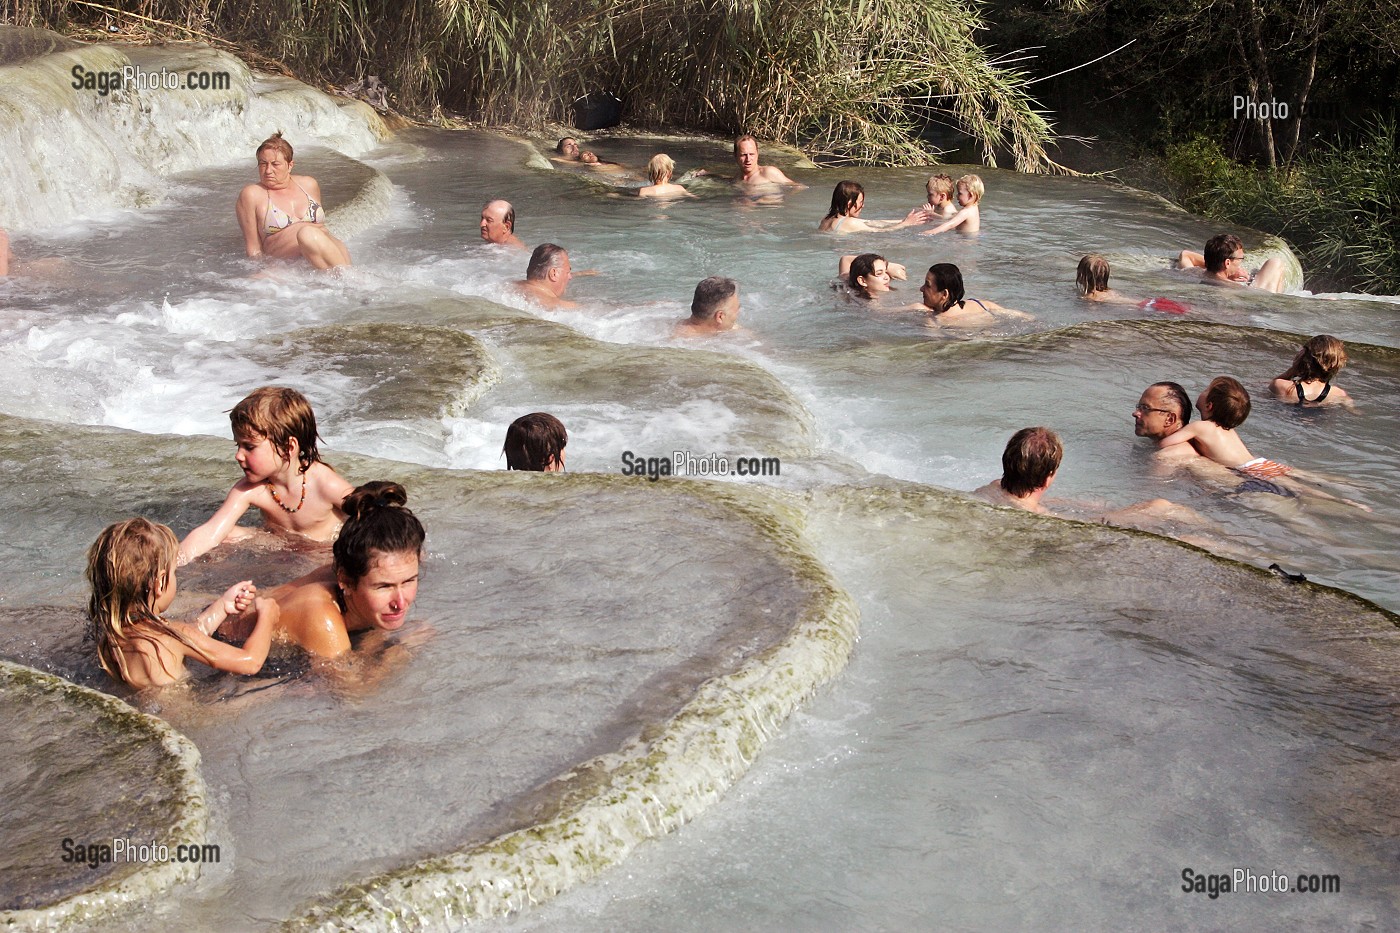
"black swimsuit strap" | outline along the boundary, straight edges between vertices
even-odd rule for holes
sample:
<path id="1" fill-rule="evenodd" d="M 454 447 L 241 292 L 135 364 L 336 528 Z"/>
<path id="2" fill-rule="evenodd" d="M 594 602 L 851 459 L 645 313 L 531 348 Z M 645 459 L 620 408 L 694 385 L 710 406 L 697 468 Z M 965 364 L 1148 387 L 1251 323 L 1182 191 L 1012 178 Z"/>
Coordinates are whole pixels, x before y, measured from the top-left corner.
<path id="1" fill-rule="evenodd" d="M 1293 381 L 1297 398 L 1296 404 L 1301 407 L 1306 402 L 1320 403 L 1325 400 L 1330 392 L 1331 387 L 1330 380 L 1324 381 L 1324 387 L 1320 394 L 1314 399 L 1310 400 L 1306 398 L 1301 379 L 1295 378 Z"/>

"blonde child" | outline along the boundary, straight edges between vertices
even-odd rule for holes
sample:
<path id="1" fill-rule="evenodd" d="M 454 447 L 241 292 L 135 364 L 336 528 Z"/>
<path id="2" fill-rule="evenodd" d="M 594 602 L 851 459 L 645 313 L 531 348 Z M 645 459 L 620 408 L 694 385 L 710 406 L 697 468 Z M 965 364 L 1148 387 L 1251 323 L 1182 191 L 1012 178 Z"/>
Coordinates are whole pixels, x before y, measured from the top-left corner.
<path id="1" fill-rule="evenodd" d="M 921 235 L 934 235 L 956 229 L 963 233 L 974 234 L 980 232 L 980 202 L 985 192 L 985 187 L 981 178 L 973 173 L 960 177 L 956 184 L 957 199 L 960 209 L 950 218 L 938 226 L 928 231 L 923 231 Z"/>
<path id="2" fill-rule="evenodd" d="M 344 518 L 340 505 L 353 487 L 320 459 L 317 444 L 318 436 L 314 412 L 304 395 L 290 388 L 265 387 L 255 390 L 229 413 L 236 446 L 235 459 L 245 475 L 231 489 L 223 504 L 207 522 L 190 532 L 180 544 L 178 564 L 183 565 L 229 538 L 243 537 L 247 532 L 235 525 L 250 506 L 260 510 L 268 527 L 324 542 L 332 541 Z"/>
<path id="3" fill-rule="evenodd" d="M 696 197 L 681 185 L 672 182 L 676 163 L 666 153 L 658 153 L 649 161 L 647 169 L 650 185 L 638 189 L 638 197 L 657 198 Z"/>
<path id="4" fill-rule="evenodd" d="M 955 186 L 954 181 L 950 175 L 944 174 L 929 176 L 926 184 L 927 202 L 923 207 L 934 219 L 945 220 L 953 216 L 958 208 L 954 198 Z"/>
<path id="5" fill-rule="evenodd" d="M 189 623 L 163 619 L 177 592 L 175 570 L 179 543 L 170 528 L 141 518 L 134 518 L 106 527 L 89 550 L 86 574 L 92 590 L 88 610 L 102 668 L 114 678 L 136 689 L 172 684 L 186 677 L 185 661 L 188 657 L 220 670 L 249 675 L 257 673 L 265 662 L 280 607 L 270 599 L 256 598 L 256 588 L 250 580 L 237 583 Z M 241 649 L 210 637 L 227 618 L 252 606 L 257 609 L 254 627 Z"/>
<path id="6" fill-rule="evenodd" d="M 1353 402 L 1345 390 L 1332 385 L 1332 380 L 1348 362 L 1343 341 L 1328 335 L 1318 335 L 1308 340 L 1296 356 L 1288 370 L 1272 381 L 1271 392 L 1276 399 L 1303 407 L 1339 404 L 1351 406 Z"/>

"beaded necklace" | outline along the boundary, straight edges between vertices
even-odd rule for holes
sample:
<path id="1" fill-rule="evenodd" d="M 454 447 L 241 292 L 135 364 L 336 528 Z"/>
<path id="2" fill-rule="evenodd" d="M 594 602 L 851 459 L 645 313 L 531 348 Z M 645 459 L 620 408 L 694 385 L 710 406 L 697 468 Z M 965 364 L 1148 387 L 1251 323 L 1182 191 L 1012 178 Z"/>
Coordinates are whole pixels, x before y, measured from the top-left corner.
<path id="1" fill-rule="evenodd" d="M 279 497 L 273 483 L 269 480 L 265 483 L 276 504 L 289 514 L 293 514 L 299 511 L 304 504 L 307 492 L 307 484 L 306 471 L 301 472 L 301 492 L 300 499 L 295 507 L 288 507 Z"/>

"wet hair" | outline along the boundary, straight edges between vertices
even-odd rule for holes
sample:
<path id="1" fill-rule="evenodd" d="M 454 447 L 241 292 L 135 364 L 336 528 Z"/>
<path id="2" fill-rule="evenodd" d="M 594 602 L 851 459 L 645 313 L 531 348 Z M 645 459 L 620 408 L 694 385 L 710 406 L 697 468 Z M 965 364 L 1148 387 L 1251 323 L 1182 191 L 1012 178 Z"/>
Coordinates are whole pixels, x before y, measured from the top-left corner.
<path id="1" fill-rule="evenodd" d="M 1207 272 L 1220 272 L 1224 270 L 1226 262 L 1236 250 L 1243 250 L 1243 243 L 1237 236 L 1227 233 L 1221 233 L 1208 240 L 1204 248 L 1204 256 Z"/>
<path id="2" fill-rule="evenodd" d="M 942 193 L 950 196 L 953 194 L 955 187 L 954 181 L 950 175 L 944 174 L 939 174 L 930 176 L 926 184 L 926 188 L 931 203 L 934 193 Z"/>
<path id="3" fill-rule="evenodd" d="M 647 171 L 649 179 L 654 185 L 659 184 L 665 179 L 673 176 L 676 162 L 664 152 L 656 155 L 648 162 Z"/>
<path id="4" fill-rule="evenodd" d="M 1149 388 L 1161 388 L 1165 390 L 1168 397 L 1178 407 L 1180 420 L 1182 425 L 1189 424 L 1193 411 L 1193 406 L 1188 393 L 1178 382 L 1160 382 L 1152 384 Z"/>
<path id="5" fill-rule="evenodd" d="M 932 276 L 935 289 L 948 291 L 950 298 L 949 308 L 954 304 L 962 308 L 965 303 L 965 288 L 960 270 L 956 265 L 949 263 L 939 263 L 931 266 L 928 271 L 928 275 Z"/>
<path id="6" fill-rule="evenodd" d="M 1347 355 L 1342 341 L 1329 335 L 1317 335 L 1308 340 L 1299 351 L 1284 378 L 1297 379 L 1304 381 L 1330 381 L 1347 364 Z"/>
<path id="7" fill-rule="evenodd" d="M 746 141 L 753 142 L 756 149 L 758 144 L 756 139 L 753 135 L 745 134 L 735 138 L 733 145 L 733 153 L 737 155 L 740 144 Z"/>
<path id="8" fill-rule="evenodd" d="M 289 142 L 283 138 L 280 129 L 260 144 L 255 152 L 255 158 L 265 150 L 271 149 L 283 155 L 289 163 L 293 161 L 293 148 Z"/>
<path id="9" fill-rule="evenodd" d="M 843 180 L 835 186 L 832 197 L 830 210 L 824 219 L 830 219 L 848 214 L 864 193 L 863 188 L 858 182 Z"/>
<path id="10" fill-rule="evenodd" d="M 985 193 L 985 186 L 980 176 L 973 174 L 967 174 L 957 179 L 957 185 L 965 187 L 970 192 L 975 195 L 976 203 L 980 203 Z"/>
<path id="11" fill-rule="evenodd" d="M 532 253 L 527 267 L 526 280 L 545 280 L 550 271 L 561 266 L 566 253 L 564 248 L 552 243 L 544 243 L 536 247 Z"/>
<path id="12" fill-rule="evenodd" d="M 1029 427 L 1016 432 L 1008 442 L 1002 456 L 1003 475 L 1000 481 L 1002 489 L 1011 496 L 1023 497 L 1046 485 L 1050 478 L 1059 468 L 1063 455 L 1063 446 L 1057 435 L 1046 427 Z"/>
<path id="13" fill-rule="evenodd" d="M 577 139 L 574 137 L 565 136 L 559 140 L 556 146 L 556 152 L 559 154 L 563 154 L 565 150 L 565 143 L 572 140 L 577 146 Z"/>
<path id="14" fill-rule="evenodd" d="M 508 428 L 503 448 L 508 470 L 544 472 L 554 463 L 561 463 L 563 451 L 567 444 L 567 431 L 562 422 L 553 415 L 543 412 L 535 412 L 517 418 Z"/>
<path id="15" fill-rule="evenodd" d="M 858 278 L 868 278 L 873 275 L 874 265 L 876 261 L 885 261 L 883 256 L 871 253 L 857 255 L 851 262 L 848 272 L 848 283 L 851 289 L 864 298 L 869 299 L 874 298 L 867 286 L 860 285 Z"/>
<path id="16" fill-rule="evenodd" d="M 1087 295 L 1108 289 L 1110 267 L 1108 262 L 1103 256 L 1096 254 L 1089 254 L 1081 258 L 1077 268 L 1076 281 L 1082 295 Z"/>
<path id="17" fill-rule="evenodd" d="M 737 293 L 737 283 L 734 279 L 718 276 L 711 276 L 698 283 L 695 290 L 691 307 L 692 316 L 700 319 L 711 320 L 715 317 L 720 304 Z"/>
<path id="18" fill-rule="evenodd" d="M 275 449 L 285 456 L 292 438 L 297 438 L 299 445 L 299 470 L 305 472 L 312 464 L 321 460 L 317 444 L 319 440 L 315 416 L 309 401 L 297 390 L 284 387 L 266 386 L 254 390 L 230 411 L 230 421 L 235 438 L 261 436 L 269 439 Z"/>
<path id="19" fill-rule="evenodd" d="M 143 638 L 154 643 L 153 632 L 186 641 L 160 617 L 154 608 L 158 592 L 166 585 L 178 559 L 178 541 L 169 527 L 138 517 L 113 524 L 104 529 L 89 549 L 85 574 L 91 590 L 87 611 L 101 666 L 109 675 L 125 683 L 129 681 L 119 643 Z"/>
<path id="20" fill-rule="evenodd" d="M 384 481 L 372 481 L 356 488 L 347 495 L 341 507 L 347 517 L 333 545 L 333 567 L 337 575 L 344 575 L 353 585 L 370 571 L 376 553 L 386 555 L 411 553 L 421 558 L 425 532 L 421 523 L 411 510 L 406 508 L 407 492 L 400 484 Z"/>
<path id="21" fill-rule="evenodd" d="M 1248 392 L 1238 380 L 1227 376 L 1213 378 L 1204 395 L 1204 401 L 1210 405 L 1210 414 L 1208 418 L 1203 412 L 1202 417 L 1213 422 L 1223 429 L 1232 429 L 1245 422 L 1250 412 L 1251 404 Z"/>

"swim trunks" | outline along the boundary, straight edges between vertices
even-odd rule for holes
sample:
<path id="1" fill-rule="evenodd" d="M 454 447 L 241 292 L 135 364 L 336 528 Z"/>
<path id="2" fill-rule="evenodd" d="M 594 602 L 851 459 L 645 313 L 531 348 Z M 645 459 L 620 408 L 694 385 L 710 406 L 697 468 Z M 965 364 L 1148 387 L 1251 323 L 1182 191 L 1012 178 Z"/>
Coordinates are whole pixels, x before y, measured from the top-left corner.
<path id="1" fill-rule="evenodd" d="M 1233 491 L 1235 494 L 1244 493 L 1266 493 L 1288 498 L 1296 498 L 1295 493 L 1270 480 L 1258 478 L 1248 478 Z"/>
<path id="2" fill-rule="evenodd" d="M 1267 480 L 1279 478 L 1289 475 L 1292 471 L 1291 467 L 1266 459 L 1268 458 L 1259 457 L 1233 468 L 1234 471 L 1248 477 Z"/>
<path id="3" fill-rule="evenodd" d="M 291 225 L 294 221 L 290 216 L 273 202 L 269 190 L 268 197 L 268 206 L 265 215 L 265 227 L 263 236 L 267 237 Z M 294 222 L 306 222 L 315 223 L 319 222 L 320 205 L 306 193 L 305 189 L 296 185 L 308 202 L 308 208 L 306 214 Z"/>

